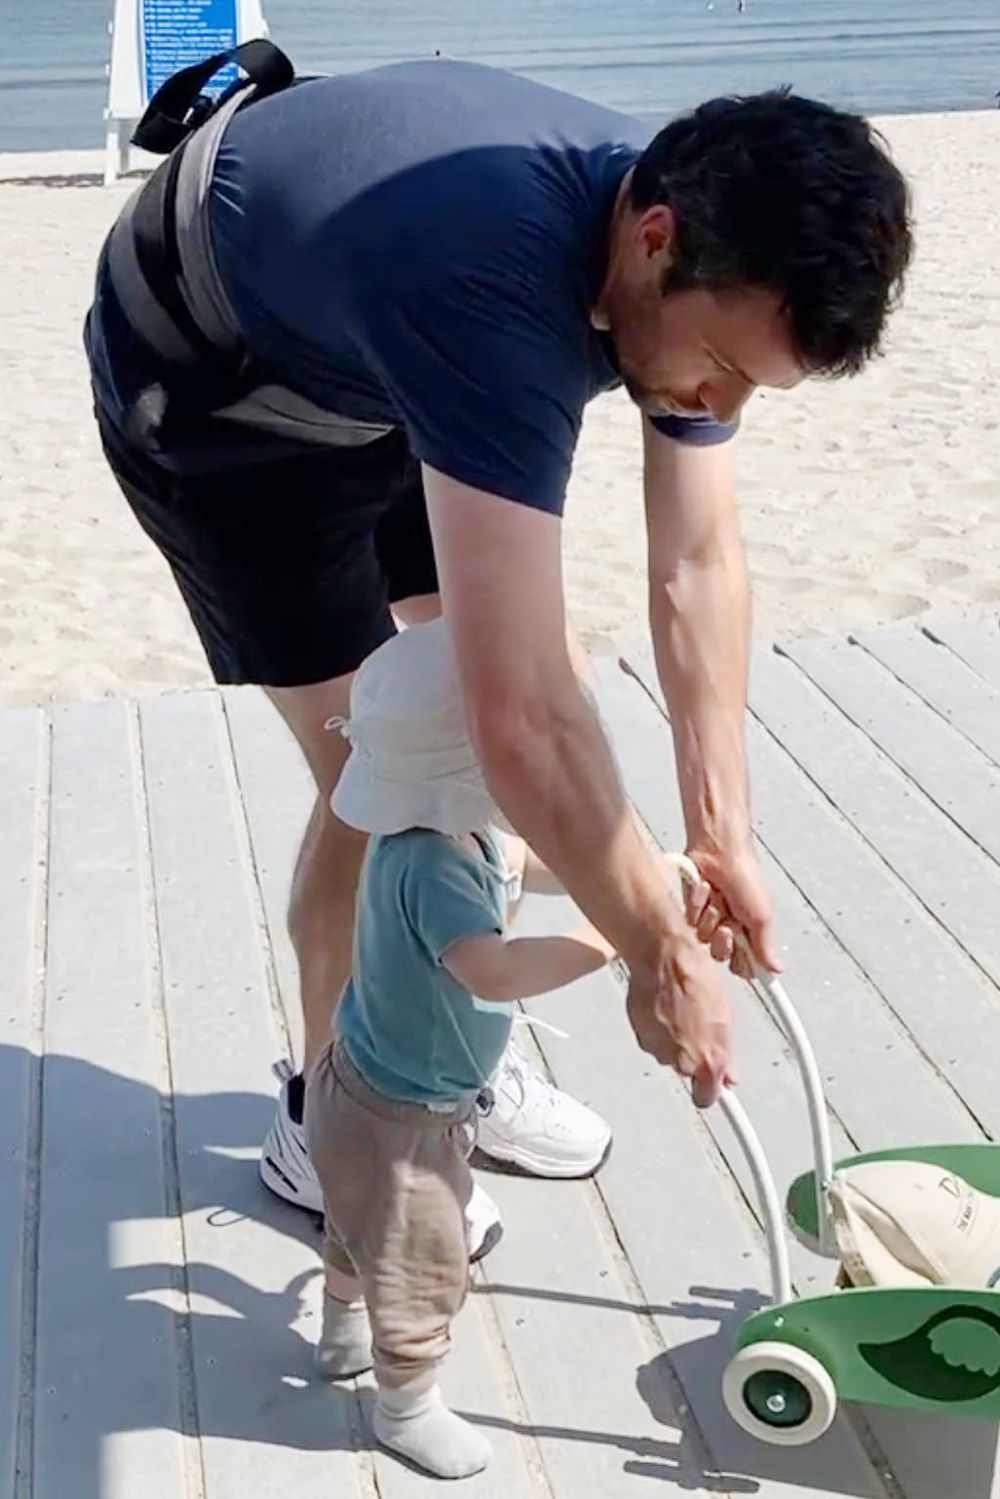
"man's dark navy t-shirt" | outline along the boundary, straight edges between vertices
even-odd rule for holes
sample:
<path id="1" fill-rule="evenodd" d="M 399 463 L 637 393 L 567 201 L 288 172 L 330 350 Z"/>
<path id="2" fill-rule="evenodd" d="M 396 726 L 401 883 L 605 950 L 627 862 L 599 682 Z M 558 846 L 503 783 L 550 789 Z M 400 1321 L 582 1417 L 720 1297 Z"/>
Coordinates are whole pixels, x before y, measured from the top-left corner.
<path id="1" fill-rule="evenodd" d="M 650 134 L 630 118 L 505 72 L 454 61 L 430 60 L 337 77 L 308 80 L 239 112 L 225 129 L 210 194 L 211 237 L 219 272 L 247 345 L 269 377 L 328 410 L 357 420 L 403 426 L 415 456 L 459 481 L 547 511 L 560 512 L 584 406 L 592 396 L 619 383 L 606 341 L 590 324 L 590 314 L 604 278 L 610 217 L 621 181 Z M 663 417 L 657 423 L 679 441 L 723 441 L 733 430 L 706 420 Z"/>

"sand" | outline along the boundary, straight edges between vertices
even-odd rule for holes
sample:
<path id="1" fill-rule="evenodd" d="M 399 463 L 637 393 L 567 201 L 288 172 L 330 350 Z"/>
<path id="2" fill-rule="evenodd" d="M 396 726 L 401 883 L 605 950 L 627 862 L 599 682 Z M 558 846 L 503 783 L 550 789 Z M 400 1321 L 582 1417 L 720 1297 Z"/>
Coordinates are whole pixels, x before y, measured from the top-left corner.
<path id="1" fill-rule="evenodd" d="M 882 126 L 916 193 L 917 258 L 885 357 L 856 380 L 810 384 L 794 393 L 759 393 L 748 407 L 738 445 L 739 487 L 755 591 L 757 637 L 857 627 L 926 616 L 950 618 L 1000 613 L 1000 178 L 999 113 L 890 118 Z M 0 699 L 0 704 L 140 692 L 209 680 L 198 643 L 163 562 L 135 524 L 104 466 L 93 426 L 80 335 L 98 245 L 132 185 L 100 186 L 97 153 L 0 154 Z M 597 647 L 642 630 L 645 608 L 637 416 L 624 398 L 611 394 L 589 410 L 567 504 L 566 571 L 570 608 L 585 641 Z"/>

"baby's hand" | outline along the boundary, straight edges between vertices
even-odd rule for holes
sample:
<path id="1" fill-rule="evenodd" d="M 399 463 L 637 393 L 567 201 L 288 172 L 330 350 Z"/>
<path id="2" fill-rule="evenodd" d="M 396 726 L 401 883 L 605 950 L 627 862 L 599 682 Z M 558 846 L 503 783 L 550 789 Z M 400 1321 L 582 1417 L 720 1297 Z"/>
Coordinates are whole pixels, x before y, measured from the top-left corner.
<path id="1" fill-rule="evenodd" d="M 607 940 L 592 923 L 585 923 L 580 927 L 575 929 L 569 934 L 572 939 L 585 945 L 597 953 L 604 963 L 611 962 L 617 955 L 615 948 Z"/>

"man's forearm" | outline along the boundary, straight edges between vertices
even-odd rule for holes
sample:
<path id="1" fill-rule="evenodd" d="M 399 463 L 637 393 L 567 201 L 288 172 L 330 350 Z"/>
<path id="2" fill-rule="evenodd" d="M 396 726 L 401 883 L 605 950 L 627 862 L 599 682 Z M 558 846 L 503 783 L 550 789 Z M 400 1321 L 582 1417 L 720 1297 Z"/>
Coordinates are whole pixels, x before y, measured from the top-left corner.
<path id="1" fill-rule="evenodd" d="M 689 846 L 732 849 L 749 837 L 748 787 L 744 729 L 750 630 L 750 589 L 743 545 L 735 539 L 709 556 L 681 563 L 669 578 L 651 583 L 650 622 L 659 679 L 668 705 L 674 739 L 679 785 Z"/>
<path id="2" fill-rule="evenodd" d="M 658 964 L 663 944 L 687 938 L 688 930 L 682 912 L 670 893 L 663 867 L 647 846 L 629 806 L 602 726 L 570 671 L 563 683 L 527 711 L 519 710 L 485 725 L 476 745 L 489 786 L 505 814 L 598 929 L 629 962 Z"/>

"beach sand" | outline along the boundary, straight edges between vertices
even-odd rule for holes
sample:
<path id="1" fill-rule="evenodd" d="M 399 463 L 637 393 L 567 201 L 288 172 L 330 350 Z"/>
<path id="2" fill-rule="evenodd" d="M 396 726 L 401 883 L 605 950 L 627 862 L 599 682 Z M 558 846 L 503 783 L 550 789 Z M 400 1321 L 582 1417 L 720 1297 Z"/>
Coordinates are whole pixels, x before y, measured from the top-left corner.
<path id="1" fill-rule="evenodd" d="M 757 638 L 907 619 L 995 614 L 1000 610 L 1000 281 L 999 113 L 891 118 L 881 124 L 916 193 L 917 254 L 904 305 L 896 316 L 886 357 L 853 381 L 813 382 L 793 393 L 758 393 L 747 408 L 737 448 L 740 496 L 755 590 Z M 96 696 L 208 681 L 198 643 L 164 564 L 134 522 L 103 463 L 91 414 L 80 333 L 99 242 L 134 184 L 99 185 L 99 153 L 0 156 L 0 704 Z M 638 418 L 623 396 L 610 395 L 589 410 L 567 504 L 566 575 L 570 610 L 586 642 L 594 647 L 642 631 L 645 609 Z"/>

